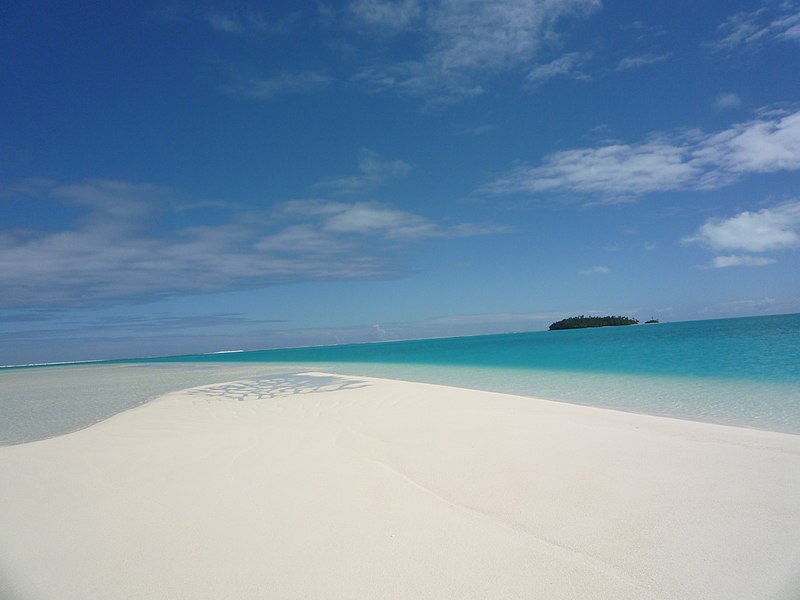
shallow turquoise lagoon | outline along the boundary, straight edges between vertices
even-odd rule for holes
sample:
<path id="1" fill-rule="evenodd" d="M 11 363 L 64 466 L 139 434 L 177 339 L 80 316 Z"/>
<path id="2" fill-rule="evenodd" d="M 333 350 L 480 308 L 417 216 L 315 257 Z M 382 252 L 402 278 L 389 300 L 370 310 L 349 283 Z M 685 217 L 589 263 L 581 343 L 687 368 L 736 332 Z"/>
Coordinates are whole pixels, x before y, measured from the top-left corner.
<path id="1" fill-rule="evenodd" d="M 176 357 L 155 360 L 159 362 L 250 362 L 305 364 L 344 373 L 397 378 L 491 390 L 653 414 L 800 433 L 800 314 L 560 331 L 548 331 L 440 339 Z"/>
<path id="2" fill-rule="evenodd" d="M 11 443 L 44 437 L 82 427 L 170 390 L 261 373 L 294 377 L 305 369 L 401 379 L 503 392 L 630 411 L 800 434 L 800 315 L 774 316 L 562 331 L 554 331 L 234 353 L 115 361 L 103 364 L 0 370 L 0 443 Z"/>

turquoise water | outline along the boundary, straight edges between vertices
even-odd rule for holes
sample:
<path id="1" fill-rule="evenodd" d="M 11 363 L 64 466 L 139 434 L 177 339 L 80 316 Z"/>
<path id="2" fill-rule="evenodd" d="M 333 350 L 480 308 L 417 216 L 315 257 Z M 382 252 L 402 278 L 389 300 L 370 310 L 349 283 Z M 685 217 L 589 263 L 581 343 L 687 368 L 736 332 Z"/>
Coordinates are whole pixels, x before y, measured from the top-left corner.
<path id="1" fill-rule="evenodd" d="M 81 429 L 169 392 L 208 384 L 247 378 L 286 374 L 286 368 L 263 365 L 235 364 L 222 365 L 210 364 L 142 364 L 134 363 L 121 365 L 93 363 L 31 368 L 14 368 L 0 369 L 0 445 L 20 443 L 43 439 Z"/>
<path id="2" fill-rule="evenodd" d="M 153 362 L 247 362 L 304 364 L 340 373 L 395 378 L 519 394 L 637 412 L 795 433 L 800 433 L 800 314 L 560 331 L 549 331 L 440 339 L 161 358 Z"/>
<path id="3" fill-rule="evenodd" d="M 263 351 L 116 361 L 100 364 L 0 370 L 0 444 L 39 439 L 83 427 L 170 390 L 257 374 L 281 374 L 291 377 L 304 370 L 402 379 L 518 394 L 629 411 L 800 434 L 800 314 L 562 331 L 555 331 Z"/>
<path id="4" fill-rule="evenodd" d="M 775 316 L 558 331 L 550 331 L 425 340 L 260 351 L 150 359 L 150 362 L 242 362 L 351 363 L 459 366 L 657 376 L 715 378 L 800 384 L 800 314 Z"/>

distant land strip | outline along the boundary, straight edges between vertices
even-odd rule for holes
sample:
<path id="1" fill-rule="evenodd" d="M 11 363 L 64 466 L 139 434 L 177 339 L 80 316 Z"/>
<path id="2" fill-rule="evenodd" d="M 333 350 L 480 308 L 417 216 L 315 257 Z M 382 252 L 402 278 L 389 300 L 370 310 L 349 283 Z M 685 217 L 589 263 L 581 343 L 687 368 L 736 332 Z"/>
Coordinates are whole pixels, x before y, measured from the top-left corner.
<path id="1" fill-rule="evenodd" d="M 549 330 L 556 330 L 586 328 L 597 327 L 631 325 L 639 324 L 638 320 L 633 318 L 620 316 L 586 317 L 582 315 L 568 318 L 553 323 L 549 326 Z M 652 319 L 646 323 L 657 323 L 657 320 Z"/>

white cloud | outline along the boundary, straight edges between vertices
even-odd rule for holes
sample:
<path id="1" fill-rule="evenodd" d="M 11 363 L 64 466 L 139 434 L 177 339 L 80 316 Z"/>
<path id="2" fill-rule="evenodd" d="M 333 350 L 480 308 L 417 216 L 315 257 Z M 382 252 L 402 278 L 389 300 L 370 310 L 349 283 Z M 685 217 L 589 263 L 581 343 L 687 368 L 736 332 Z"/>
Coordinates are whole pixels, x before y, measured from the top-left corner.
<path id="1" fill-rule="evenodd" d="M 773 264 L 777 261 L 776 260 L 768 257 L 760 257 L 745 255 L 728 255 L 724 256 L 715 256 L 712 262 L 713 268 L 723 268 L 737 266 L 763 266 Z"/>
<path id="2" fill-rule="evenodd" d="M 780 30 L 778 37 L 779 39 L 789 41 L 800 42 L 800 14 L 796 14 L 787 17 L 781 21 L 779 26 Z"/>
<path id="3" fill-rule="evenodd" d="M 431 222 L 421 216 L 374 203 L 358 203 L 350 205 L 343 206 L 341 211 L 327 219 L 323 226 L 325 230 L 337 233 L 353 233 L 366 234 L 377 233 L 391 238 L 408 237 L 422 237 L 430 234 L 436 227 Z"/>
<path id="4" fill-rule="evenodd" d="M 605 274 L 610 273 L 610 269 L 605 266 L 600 265 L 596 266 L 590 268 L 578 270 L 578 274 L 583 275 Z"/>
<path id="5" fill-rule="evenodd" d="M 578 68 L 584 64 L 591 58 L 592 53 L 572 52 L 563 55 L 547 64 L 539 65 L 529 72 L 525 80 L 532 86 L 539 85 L 550 79 L 558 77 L 567 77 L 578 80 L 586 81 L 592 78 Z"/>
<path id="6" fill-rule="evenodd" d="M 717 97 L 715 101 L 715 107 L 719 109 L 737 108 L 737 107 L 741 106 L 742 102 L 740 98 L 737 94 L 733 93 L 720 93 Z"/>
<path id="7" fill-rule="evenodd" d="M 331 188 L 336 191 L 344 193 L 359 193 L 369 189 L 392 177 L 404 176 L 410 172 L 411 166 L 404 161 L 398 159 L 387 161 L 380 160 L 378 154 L 367 148 L 362 148 L 359 153 L 358 164 L 360 174 L 327 181 L 319 182 L 315 187 Z"/>
<path id="8" fill-rule="evenodd" d="M 170 228 L 160 216 L 181 209 L 183 223 L 191 219 L 183 198 L 173 190 L 158 186 L 113 180 L 90 180 L 68 185 L 16 186 L 17 194 L 34 191 L 51 201 L 65 202 L 81 213 L 70 226 L 59 230 L 0 231 L 0 307 L 11 308 L 86 306 L 150 300 L 173 294 L 192 294 L 259 287 L 290 281 L 365 279 L 398 276 L 403 271 L 391 262 L 391 249 L 411 240 L 482 235 L 502 231 L 498 227 L 462 224 L 442 226 L 429 219 L 387 205 L 322 201 L 297 201 L 281 204 L 262 214 L 236 215 L 221 223 Z"/>
<path id="9" fill-rule="evenodd" d="M 692 236 L 684 239 L 684 243 L 699 243 L 715 251 L 741 251 L 756 253 L 780 250 L 800 247 L 800 202 L 794 201 L 763 209 L 756 212 L 745 211 L 727 219 L 712 219 L 707 222 Z M 737 257 L 718 257 L 724 259 Z"/>
<path id="10" fill-rule="evenodd" d="M 669 54 L 658 54 L 648 53 L 646 54 L 623 58 L 617 65 L 617 70 L 620 71 L 636 69 L 653 64 L 665 61 L 669 58 Z"/>
<path id="11" fill-rule="evenodd" d="M 426 60 L 443 72 L 465 69 L 491 70 L 508 68 L 533 56 L 549 23 L 562 12 L 552 3 L 527 0 L 502 1 L 489 3 L 472 0 L 461 2 L 440 2 L 428 12 L 428 23 L 430 30 L 437 38 L 436 44 Z M 562 2 L 566 10 L 573 9 L 579 2 Z"/>
<path id="12" fill-rule="evenodd" d="M 439 225 L 424 217 L 383 204 L 372 202 L 364 202 L 350 203 L 320 200 L 308 200 L 285 203 L 283 210 L 294 218 L 312 219 L 315 223 L 314 227 L 327 234 L 349 234 L 377 236 L 386 240 L 469 237 L 507 232 L 507 228 L 493 225 L 463 223 L 447 226 Z"/>
<path id="13" fill-rule="evenodd" d="M 567 150 L 548 155 L 540 166 L 521 165 L 482 187 L 481 191 L 490 195 L 551 192 L 598 195 L 603 202 L 614 202 L 653 192 L 684 189 L 710 189 L 728 185 L 747 174 L 800 169 L 800 111 L 766 113 L 761 118 L 733 125 L 728 129 L 711 135 L 695 131 L 656 136 L 646 141 L 632 144 L 613 143 L 602 146 Z"/>
<path id="14" fill-rule="evenodd" d="M 484 187 L 483 191 L 492 195 L 523 192 L 536 193 L 550 191 L 563 191 L 572 193 L 626 196 L 671 189 L 684 185 L 697 177 L 697 169 L 687 161 L 688 148 L 661 141 L 652 141 L 636 145 L 614 144 L 597 148 L 585 148 L 558 152 L 546 158 L 542 166 L 534 167 L 521 166 Z"/>
<path id="15" fill-rule="evenodd" d="M 714 176 L 713 170 L 736 174 L 758 172 L 771 172 L 783 170 L 795 170 L 800 168 L 800 111 L 784 115 L 778 114 L 768 115 L 763 118 L 735 125 L 729 129 L 708 137 L 697 147 L 694 153 L 695 160 L 710 164 Z"/>
<path id="16" fill-rule="evenodd" d="M 259 99 L 271 99 L 280 96 L 307 93 L 319 90 L 329 85 L 332 81 L 331 77 L 318 72 L 311 71 L 300 73 L 283 73 L 270 77 L 248 76 L 237 75 L 231 83 L 221 86 L 223 92 L 236 96 Z"/>
<path id="17" fill-rule="evenodd" d="M 730 51 L 741 47 L 748 48 L 756 48 L 770 41 L 800 41 L 800 4 L 795 0 L 788 0 L 781 2 L 765 2 L 762 7 L 752 11 L 745 11 L 737 13 L 725 20 L 718 28 L 721 37 L 712 43 L 712 47 L 720 51 Z"/>
<path id="18" fill-rule="evenodd" d="M 600 0 L 498 0 L 491 2 L 480 0 L 442 0 L 425 4 L 419 25 L 414 22 L 424 49 L 420 57 L 400 62 L 378 64 L 363 70 L 356 78 L 377 90 L 391 90 L 414 96 L 421 96 L 432 102 L 446 103 L 483 93 L 482 82 L 493 74 L 513 70 L 531 63 L 542 45 L 552 40 L 557 22 L 566 16 L 586 16 L 601 6 Z"/>

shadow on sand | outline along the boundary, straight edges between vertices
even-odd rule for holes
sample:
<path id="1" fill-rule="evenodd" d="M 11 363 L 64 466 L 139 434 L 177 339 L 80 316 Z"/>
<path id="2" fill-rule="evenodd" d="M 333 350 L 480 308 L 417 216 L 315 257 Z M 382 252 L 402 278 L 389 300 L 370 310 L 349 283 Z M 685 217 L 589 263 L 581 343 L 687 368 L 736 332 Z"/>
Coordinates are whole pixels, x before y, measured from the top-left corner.
<path id="1" fill-rule="evenodd" d="M 348 390 L 367 387 L 368 382 L 331 375 L 321 375 L 298 374 L 294 375 L 279 375 L 260 378 L 243 380 L 222 384 L 206 386 L 188 391 L 189 395 L 201 395 L 206 398 L 242 401 L 255 401 L 302 394 Z"/>

